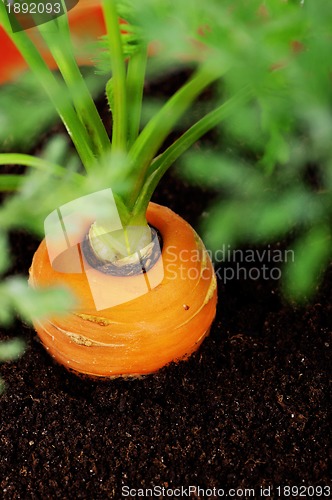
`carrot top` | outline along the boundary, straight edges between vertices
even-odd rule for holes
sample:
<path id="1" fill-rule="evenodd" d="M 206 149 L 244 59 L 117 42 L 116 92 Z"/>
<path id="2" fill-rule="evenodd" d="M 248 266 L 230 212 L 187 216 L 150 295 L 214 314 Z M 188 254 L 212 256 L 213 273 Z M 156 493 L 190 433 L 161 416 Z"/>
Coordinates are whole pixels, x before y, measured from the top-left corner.
<path id="1" fill-rule="evenodd" d="M 75 19 L 75 7 L 70 13 L 38 26 L 38 39 L 42 39 L 47 49 L 47 57 L 51 57 L 63 78 L 56 78 L 41 55 L 45 55 L 37 49 L 36 41 L 24 31 L 12 33 L 8 13 L 4 4 L 0 5 L 0 19 L 7 34 L 55 106 L 72 139 L 88 177 L 99 175 L 101 166 L 110 157 L 122 158 L 124 166 L 122 177 L 126 179 L 126 184 L 120 193 L 115 190 L 118 209 L 123 226 L 147 226 L 146 211 L 151 196 L 161 177 L 173 162 L 201 136 L 218 123 L 231 111 L 233 101 L 248 97 L 248 89 L 243 90 L 234 99 L 207 114 L 192 126 L 169 147 L 160 154 L 163 143 L 198 96 L 210 85 L 221 77 L 227 69 L 227 63 L 216 67 L 208 53 L 195 63 L 196 68 L 190 78 L 140 130 L 142 103 L 149 43 L 139 26 L 135 24 L 135 9 L 133 5 L 125 9 L 121 2 L 110 0 L 102 2 L 103 19 L 99 19 L 100 13 L 99 7 L 91 13 L 98 22 L 98 30 L 107 27 L 103 46 L 110 63 L 112 75 L 106 86 L 106 92 L 112 115 L 112 135 L 110 139 L 78 67 L 74 52 L 71 34 L 83 29 L 81 25 L 83 10 L 78 8 Z M 40 169 L 41 163 L 38 159 L 8 155 L 0 155 L 0 164 L 21 162 Z M 94 226 L 94 235 L 104 232 L 104 225 L 97 220 Z M 120 14 L 126 23 L 126 32 L 121 31 Z M 101 242 L 107 246 L 111 244 L 101 237 Z M 61 176 L 61 168 L 56 169 Z"/>

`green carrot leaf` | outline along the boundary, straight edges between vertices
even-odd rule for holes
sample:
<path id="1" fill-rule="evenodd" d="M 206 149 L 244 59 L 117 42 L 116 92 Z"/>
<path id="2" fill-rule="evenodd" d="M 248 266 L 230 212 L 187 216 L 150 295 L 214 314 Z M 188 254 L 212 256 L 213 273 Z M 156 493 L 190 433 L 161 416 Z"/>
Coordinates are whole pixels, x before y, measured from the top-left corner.
<path id="1" fill-rule="evenodd" d="M 297 241 L 293 247 L 294 255 L 294 262 L 288 264 L 284 274 L 284 290 L 287 297 L 295 300 L 301 302 L 312 296 L 323 275 L 323 271 L 326 266 L 332 259 L 332 241 L 330 228 L 323 223 L 312 228 L 301 237 Z"/>
<path id="2" fill-rule="evenodd" d="M 0 342 L 0 363 L 11 361 L 14 361 L 20 357 L 24 352 L 25 348 L 25 344 L 22 339 L 17 338 L 12 340 L 4 341 Z"/>

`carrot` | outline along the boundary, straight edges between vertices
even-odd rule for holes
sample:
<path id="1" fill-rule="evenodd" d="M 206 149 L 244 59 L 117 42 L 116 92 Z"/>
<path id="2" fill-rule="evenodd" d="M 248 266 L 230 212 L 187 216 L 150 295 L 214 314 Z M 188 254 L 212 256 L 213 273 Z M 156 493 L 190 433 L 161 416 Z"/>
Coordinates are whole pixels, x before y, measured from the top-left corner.
<path id="1" fill-rule="evenodd" d="M 150 270 L 146 271 L 146 278 L 152 284 L 159 272 L 164 272 L 161 283 L 146 293 L 130 301 L 97 311 L 86 274 L 61 273 L 54 270 L 49 259 L 45 239 L 41 244 L 34 257 L 30 271 L 30 284 L 34 287 L 44 287 L 52 285 L 66 285 L 80 303 L 75 311 L 62 316 L 34 319 L 34 326 L 43 343 L 53 358 L 69 369 L 85 374 L 100 377 L 137 376 L 154 372 L 173 361 L 185 359 L 198 348 L 208 333 L 215 315 L 217 298 L 215 273 L 209 257 L 202 242 L 190 225 L 169 209 L 150 202 L 147 213 L 147 221 L 160 231 L 163 242 L 162 255 Z M 99 289 L 112 290 L 115 295 L 134 286 L 138 276 L 111 276 L 94 269 L 94 279 L 98 280 Z M 82 241 L 89 226 L 82 231 Z"/>
<path id="2" fill-rule="evenodd" d="M 89 66 L 93 64 L 93 52 L 85 47 L 86 43 L 97 40 L 98 38 L 106 33 L 106 29 L 102 9 L 101 2 L 97 0 L 80 0 L 77 6 L 68 12 L 68 18 L 74 44 L 76 51 L 76 58 L 79 65 L 85 65 Z M 3 28 L 0 25 L 0 43 L 2 55 L 0 63 L 0 84 L 6 83 L 14 80 L 29 67 L 18 50 L 8 36 Z M 34 29 L 26 31 L 36 43 L 45 61 L 50 69 L 56 69 L 57 65 L 49 52 L 45 47 L 38 33 Z"/>

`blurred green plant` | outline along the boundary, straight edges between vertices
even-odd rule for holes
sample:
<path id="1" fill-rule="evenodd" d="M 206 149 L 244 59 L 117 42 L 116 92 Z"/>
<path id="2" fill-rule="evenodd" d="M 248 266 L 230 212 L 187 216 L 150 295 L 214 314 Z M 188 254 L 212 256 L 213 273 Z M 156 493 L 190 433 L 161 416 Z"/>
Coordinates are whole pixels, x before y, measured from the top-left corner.
<path id="1" fill-rule="evenodd" d="M 13 228 L 23 227 L 42 235 L 42 223 L 47 214 L 66 201 L 109 186 L 114 190 L 123 221 L 142 220 L 148 201 L 164 173 L 187 149 L 212 128 L 217 127 L 220 141 L 211 152 L 197 149 L 187 154 L 181 163 L 181 171 L 190 181 L 211 187 L 219 193 L 204 224 L 207 244 L 213 249 L 222 244 L 261 243 L 282 238 L 296 229 L 295 262 L 290 265 L 284 281 L 285 293 L 297 299 L 308 297 L 314 290 L 317 278 L 330 259 L 332 206 L 331 200 L 332 160 L 330 141 L 332 134 L 332 94 L 330 52 L 331 44 L 332 4 L 322 0 L 314 2 L 269 0 L 234 3 L 229 0 L 183 0 L 179 2 L 174 0 L 104 1 L 108 36 L 101 41 L 97 72 L 113 75 L 105 87 L 113 122 L 111 142 L 98 116 L 86 83 L 73 62 L 66 18 L 55 21 L 55 31 L 48 33 L 46 27 L 38 27 L 57 61 L 61 75 L 55 77 L 42 62 L 36 50 L 22 32 L 11 36 L 31 66 L 32 72 L 27 78 L 27 93 L 41 88 L 61 117 L 76 147 L 77 154 L 72 152 L 69 160 L 65 159 L 62 139 L 56 138 L 45 157 L 34 158 L 27 155 L 0 154 L 0 164 L 13 167 L 14 174 L 1 174 L 0 186 L 2 190 L 19 192 L 6 200 L 0 211 L 2 272 L 8 268 L 7 232 Z M 0 92 L 4 111 L 0 116 L 0 135 L 6 147 L 14 129 L 18 140 L 28 139 L 20 144 L 27 149 L 38 129 L 36 119 L 45 124 L 50 118 L 49 104 L 42 98 L 36 114 L 31 111 L 23 121 L 19 104 L 25 105 L 12 86 L 7 86 Z M 185 68 L 192 74 L 187 83 L 165 103 L 144 103 L 142 114 L 142 97 L 145 78 L 153 79 L 175 68 Z M 214 90 L 208 109 L 196 118 L 195 100 L 213 82 Z M 169 147 L 163 146 L 170 132 L 185 126 L 185 131 Z M 24 176 L 15 175 L 15 165 L 24 165 L 31 170 Z M 128 21 L 125 35 L 119 31 L 117 15 Z M 4 6 L 0 4 L 1 21 L 6 25 Z M 314 172 L 313 179 L 308 179 L 308 172 Z"/>
<path id="2" fill-rule="evenodd" d="M 257 3 L 256 17 L 252 14 L 252 3 L 246 8 L 234 7 L 206 37 L 222 57 L 233 58 L 232 68 L 223 78 L 221 95 L 234 95 L 245 81 L 251 85 L 252 97 L 239 105 L 236 111 L 219 127 L 220 143 L 216 151 L 201 151 L 187 154 L 179 170 L 187 179 L 218 190 L 220 194 L 214 203 L 204 224 L 207 245 L 214 249 L 224 242 L 231 245 L 254 243 L 264 244 L 282 239 L 292 233 L 295 262 L 286 267 L 282 288 L 287 296 L 302 301 L 312 295 L 331 257 L 332 200 L 331 196 L 332 154 L 330 145 L 332 134 L 332 68 L 329 56 L 331 45 L 332 6 L 322 2 L 314 5 L 310 2 L 272 2 Z"/>
<path id="3" fill-rule="evenodd" d="M 52 103 L 41 87 L 36 82 L 35 77 L 28 72 L 20 76 L 19 80 L 9 84 L 3 85 L 0 89 L 0 148 L 2 152 L 7 151 L 28 151 L 32 146 L 40 141 L 40 136 L 49 130 L 51 126 L 58 122 L 58 115 Z M 105 78 L 95 78 L 94 70 L 85 68 L 85 80 L 90 91 L 94 97 L 100 95 L 105 85 Z"/>

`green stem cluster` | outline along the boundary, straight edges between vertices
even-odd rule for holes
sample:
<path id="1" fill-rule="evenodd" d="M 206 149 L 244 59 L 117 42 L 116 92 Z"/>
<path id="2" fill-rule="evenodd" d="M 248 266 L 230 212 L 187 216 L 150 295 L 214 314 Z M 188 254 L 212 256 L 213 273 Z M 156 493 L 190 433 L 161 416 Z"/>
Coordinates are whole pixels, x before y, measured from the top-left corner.
<path id="1" fill-rule="evenodd" d="M 127 139 L 127 101 L 126 96 L 127 92 L 126 85 L 126 70 L 121 39 L 121 35 L 116 7 L 116 2 L 104 0 L 103 5 L 104 15 L 106 24 L 108 41 L 111 58 L 113 81 L 112 89 L 113 93 L 113 117 L 112 144 L 113 150 L 125 151 Z"/>
<path id="2" fill-rule="evenodd" d="M 0 154 L 0 165 L 13 165 L 11 166 L 19 165 L 33 168 L 57 177 L 63 178 L 68 172 L 64 167 L 40 158 L 25 154 L 13 153 L 7 153 L 3 154 Z M 0 177 L 0 191 L 15 191 L 21 186 L 24 179 L 21 175 L 15 174 L 2 174 Z M 78 185 L 82 184 L 84 177 L 76 172 L 71 172 L 71 179 Z"/>
<path id="3" fill-rule="evenodd" d="M 108 98 L 112 108 L 112 140 L 110 141 L 92 98 L 75 60 L 70 34 L 67 16 L 62 16 L 44 25 L 39 26 L 39 30 L 58 66 L 61 77 L 56 77 L 49 69 L 35 46 L 25 32 L 12 33 L 4 5 L 0 1 L 0 18 L 8 34 L 51 99 L 72 139 L 83 164 L 88 174 L 97 175 L 100 160 L 111 151 L 126 154 L 129 162 L 129 177 L 135 181 L 121 201 L 121 211 L 124 216 L 123 224 L 144 224 L 146 209 L 153 192 L 161 178 L 174 161 L 204 134 L 232 112 L 240 99 L 248 99 L 248 90 L 230 100 L 209 113 L 195 124 L 167 149 L 156 157 L 165 140 L 202 91 L 212 83 L 221 78 L 227 68 L 216 68 L 207 62 L 201 63 L 193 75 L 163 106 L 140 132 L 140 126 L 147 57 L 147 46 L 143 41 L 129 59 L 125 61 L 122 44 L 121 28 L 117 11 L 116 0 L 103 0 L 103 6 L 112 70 L 112 78 L 107 87 Z M 52 166 L 39 159 L 33 159 L 25 155 L 0 155 L 0 164 L 19 163 L 42 169 L 50 169 L 54 175 L 63 175 L 64 169 L 56 164 Z M 9 176 L 2 181 L 2 187 L 9 190 L 18 187 L 20 181 L 14 176 Z M 49 31 L 49 23 L 53 29 Z"/>
<path id="4" fill-rule="evenodd" d="M 38 81 L 48 95 L 64 124 L 74 144 L 83 164 L 87 171 L 91 170 L 95 162 L 95 158 L 89 145 L 90 141 L 89 135 L 86 129 L 80 120 L 73 105 L 67 97 L 67 89 L 63 81 L 60 81 L 49 69 L 35 46 L 24 30 L 13 34 L 4 4 L 0 1 L 0 19 L 3 26 L 9 36 L 20 52 Z M 56 20 L 53 20 L 54 26 L 57 27 Z"/>

